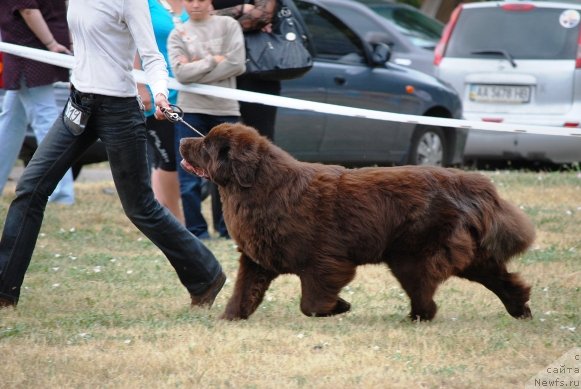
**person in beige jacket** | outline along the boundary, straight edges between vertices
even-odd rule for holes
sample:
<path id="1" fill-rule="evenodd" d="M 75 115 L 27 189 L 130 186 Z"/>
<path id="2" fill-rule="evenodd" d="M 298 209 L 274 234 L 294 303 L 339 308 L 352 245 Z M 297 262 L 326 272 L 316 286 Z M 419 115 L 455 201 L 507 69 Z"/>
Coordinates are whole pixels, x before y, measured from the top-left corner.
<path id="1" fill-rule="evenodd" d="M 190 17 L 188 21 L 176 26 L 168 38 L 168 55 L 175 78 L 182 83 L 198 83 L 236 89 L 236 76 L 245 72 L 245 51 L 242 31 L 238 22 L 230 17 L 211 14 L 213 9 L 211 0 L 183 0 L 183 4 Z M 227 122 L 234 123 L 240 121 L 239 101 L 191 93 L 179 92 L 177 102 L 184 112 L 184 120 L 205 135 L 216 125 Z M 178 172 L 182 202 L 187 229 L 201 239 L 209 239 L 208 225 L 201 212 L 201 189 L 204 182 L 201 178 L 188 173 L 178 164 Z M 220 237 L 230 238 L 223 219 L 220 201 L 216 186 L 210 183 L 212 196 L 213 226 Z M 182 137 L 193 137 L 198 135 L 182 123 L 176 123 L 176 144 Z"/>

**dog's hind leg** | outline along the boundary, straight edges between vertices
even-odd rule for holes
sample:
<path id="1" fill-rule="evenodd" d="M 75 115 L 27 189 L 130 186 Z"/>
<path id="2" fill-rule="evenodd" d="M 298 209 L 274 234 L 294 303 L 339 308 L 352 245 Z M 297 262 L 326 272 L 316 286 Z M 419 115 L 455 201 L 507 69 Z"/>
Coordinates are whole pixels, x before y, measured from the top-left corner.
<path id="1" fill-rule="evenodd" d="M 326 261 L 324 266 L 320 266 L 320 268 L 308 268 L 299 274 L 302 292 L 300 308 L 302 313 L 308 316 L 325 317 L 340 314 L 350 310 L 351 304 L 338 296 L 342 288 L 348 284 L 355 276 L 355 267 L 351 264 Z"/>
<path id="2" fill-rule="evenodd" d="M 435 317 L 437 310 L 437 306 L 433 299 L 433 297 L 440 283 L 444 281 L 446 277 L 435 276 L 434 272 L 429 269 L 425 265 L 431 261 L 420 262 L 408 260 L 404 260 L 390 266 L 392 272 L 404 290 L 407 294 L 411 301 L 411 310 L 409 316 L 411 320 L 427 321 L 431 320 Z"/>
<path id="3" fill-rule="evenodd" d="M 493 292 L 500 298 L 509 314 L 516 318 L 523 319 L 532 318 L 531 311 L 527 303 L 529 299 L 531 287 L 524 282 L 517 273 L 509 273 L 504 263 L 497 263 L 492 259 L 487 262 L 487 265 L 476 266 L 472 266 L 459 273 L 458 276 L 481 284 Z"/>
<path id="4" fill-rule="evenodd" d="M 257 308 L 262 301 L 265 293 L 273 279 L 277 277 L 278 273 L 272 272 L 265 269 L 254 262 L 243 253 L 240 258 L 240 263 L 233 295 L 230 299 L 224 312 L 220 318 L 230 320 L 247 319 Z"/>

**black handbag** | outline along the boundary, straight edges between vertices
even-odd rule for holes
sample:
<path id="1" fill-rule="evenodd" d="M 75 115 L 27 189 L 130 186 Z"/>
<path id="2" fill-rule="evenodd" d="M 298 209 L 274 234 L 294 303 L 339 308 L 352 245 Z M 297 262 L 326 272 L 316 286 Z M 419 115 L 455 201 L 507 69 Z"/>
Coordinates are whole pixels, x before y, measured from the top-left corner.
<path id="1" fill-rule="evenodd" d="M 312 68 L 313 62 L 312 56 L 308 49 L 309 39 L 308 31 L 297 9 L 290 0 L 277 0 L 277 11 L 273 17 L 272 24 L 272 34 L 261 31 L 253 31 L 244 33 L 246 52 L 246 70 L 245 75 L 266 80 L 286 80 L 300 77 Z"/>

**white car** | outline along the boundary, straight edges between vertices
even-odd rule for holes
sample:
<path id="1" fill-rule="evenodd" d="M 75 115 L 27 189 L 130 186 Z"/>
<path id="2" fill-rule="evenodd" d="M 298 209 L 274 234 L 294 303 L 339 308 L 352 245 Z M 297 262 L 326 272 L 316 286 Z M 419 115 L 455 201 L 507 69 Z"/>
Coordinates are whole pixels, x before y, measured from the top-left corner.
<path id="1" fill-rule="evenodd" d="M 538 2 L 505 1 L 462 4 L 453 13 L 435 52 L 436 75 L 453 86 L 463 99 L 464 116 L 467 120 L 540 125 L 562 127 L 581 127 L 581 4 Z M 581 161 L 581 138 L 479 131 L 470 131 L 465 150 L 465 159 L 529 160 L 562 164 Z"/>

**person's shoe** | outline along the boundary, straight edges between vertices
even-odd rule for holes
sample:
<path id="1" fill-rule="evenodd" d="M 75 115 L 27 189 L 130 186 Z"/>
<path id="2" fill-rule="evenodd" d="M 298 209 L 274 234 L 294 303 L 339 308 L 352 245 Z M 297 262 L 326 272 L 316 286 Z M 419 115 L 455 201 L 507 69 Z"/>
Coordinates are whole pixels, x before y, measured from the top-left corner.
<path id="1" fill-rule="evenodd" d="M 211 284 L 207 290 L 203 293 L 199 295 L 190 294 L 191 298 L 191 306 L 193 307 L 195 306 L 211 308 L 212 305 L 216 297 L 224 285 L 226 281 L 226 276 L 222 271 L 221 273 L 213 284 Z"/>
<path id="2" fill-rule="evenodd" d="M 13 301 L 6 298 L 0 297 L 0 309 L 5 308 L 11 307 L 15 308 L 16 307 L 16 303 Z"/>
<path id="3" fill-rule="evenodd" d="M 197 238 L 201 240 L 210 240 L 211 238 L 210 234 L 206 231 L 203 232 L 195 235 Z"/>

